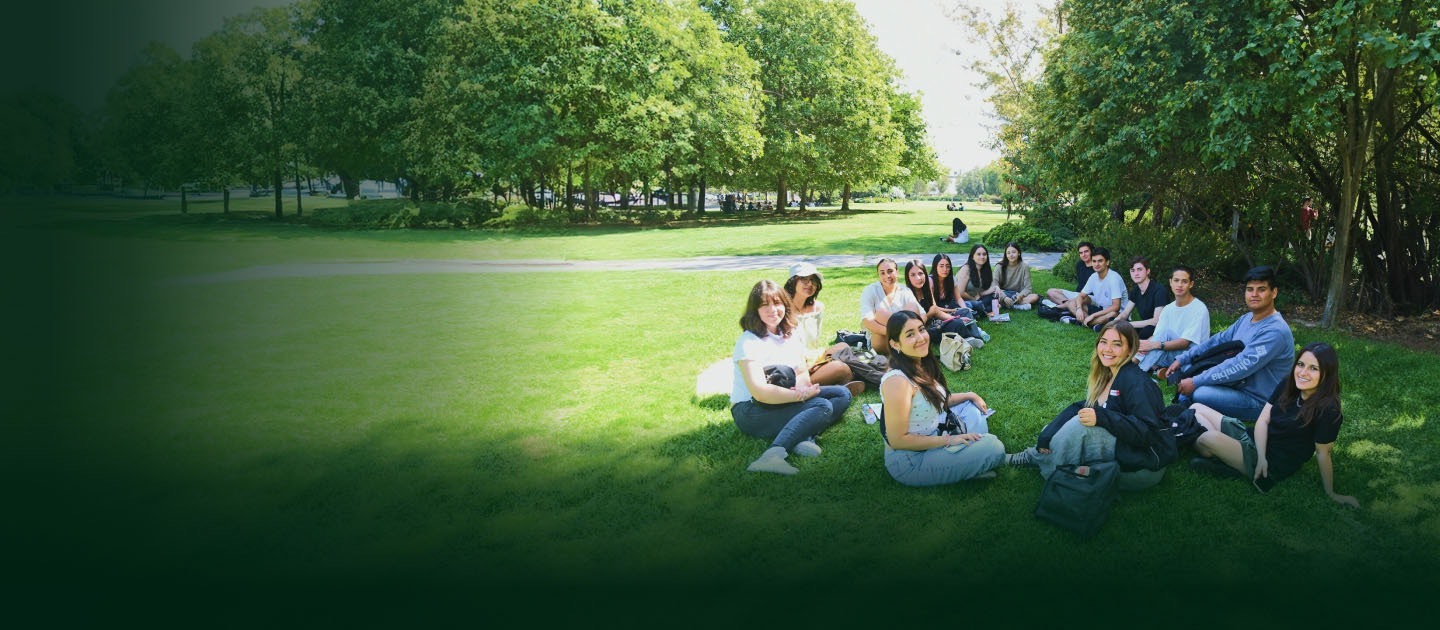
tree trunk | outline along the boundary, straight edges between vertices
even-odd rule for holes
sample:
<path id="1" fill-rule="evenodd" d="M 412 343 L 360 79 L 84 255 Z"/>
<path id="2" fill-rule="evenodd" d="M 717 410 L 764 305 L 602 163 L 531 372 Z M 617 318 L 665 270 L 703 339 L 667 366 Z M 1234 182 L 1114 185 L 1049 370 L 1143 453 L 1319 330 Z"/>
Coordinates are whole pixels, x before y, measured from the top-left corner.
<path id="1" fill-rule="evenodd" d="M 776 204 L 777 208 L 783 209 L 785 206 L 788 199 L 788 191 L 786 187 L 786 181 L 784 175 L 777 175 L 777 199 Z"/>
<path id="2" fill-rule="evenodd" d="M 229 187 L 225 186 L 223 190 L 223 214 L 229 214 L 230 210 L 230 202 L 231 192 Z"/>
<path id="3" fill-rule="evenodd" d="M 188 214 L 188 199 L 186 187 L 182 184 L 180 188 L 181 204 L 181 208 L 182 214 Z"/>
<path id="4" fill-rule="evenodd" d="M 1341 202 L 1336 209 L 1334 253 L 1330 280 L 1321 322 L 1322 328 L 1333 328 L 1344 304 L 1349 272 L 1352 263 L 1350 247 L 1351 225 L 1357 206 L 1373 121 L 1367 116 L 1362 101 L 1367 90 L 1361 90 L 1361 70 L 1357 53 L 1349 52 L 1345 58 L 1347 86 L 1349 93 L 1344 105 L 1345 123 L 1341 144 L 1337 149 L 1341 159 Z"/>
<path id="5" fill-rule="evenodd" d="M 850 198 L 852 190 L 851 184 L 847 183 L 843 185 L 842 198 L 842 206 L 841 208 L 842 212 L 849 211 Z"/>
<path id="6" fill-rule="evenodd" d="M 575 212 L 574 202 L 573 173 L 573 166 L 567 159 L 566 166 L 566 170 L 565 193 L 567 214 L 573 216 Z"/>
<path id="7" fill-rule="evenodd" d="M 296 192 L 295 192 L 297 204 L 296 212 L 296 216 L 303 216 L 303 209 L 301 183 L 300 176 L 297 169 L 295 172 L 295 176 Z"/>
<path id="8" fill-rule="evenodd" d="M 700 216 L 704 216 L 705 210 L 705 202 L 707 191 L 705 178 L 703 176 L 698 179 L 698 189 L 697 212 Z"/>
<path id="9" fill-rule="evenodd" d="M 359 179 L 353 176 L 344 171 L 338 171 L 337 174 L 341 180 L 342 187 L 345 196 L 347 200 L 352 200 L 358 198 L 359 194 Z"/>
<path id="10" fill-rule="evenodd" d="M 275 218 L 279 219 L 283 217 L 283 211 L 282 188 L 283 183 L 281 171 L 277 168 L 272 171 L 273 198 Z"/>

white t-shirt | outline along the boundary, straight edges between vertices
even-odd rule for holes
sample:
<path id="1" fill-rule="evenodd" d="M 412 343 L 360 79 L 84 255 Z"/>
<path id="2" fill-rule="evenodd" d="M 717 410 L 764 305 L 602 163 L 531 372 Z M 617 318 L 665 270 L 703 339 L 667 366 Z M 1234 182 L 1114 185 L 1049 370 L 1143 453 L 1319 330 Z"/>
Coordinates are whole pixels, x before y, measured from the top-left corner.
<path id="1" fill-rule="evenodd" d="M 897 284 L 892 294 L 887 298 L 880 282 L 876 281 L 865 288 L 862 292 L 860 303 L 861 319 L 873 318 L 876 309 L 883 309 L 892 313 L 902 310 L 910 310 L 918 314 L 923 314 L 923 310 L 915 296 L 908 287 Z"/>
<path id="2" fill-rule="evenodd" d="M 1123 308 L 1127 299 L 1127 292 L 1124 282 L 1114 270 L 1108 270 L 1104 279 L 1102 280 L 1099 273 L 1092 274 L 1080 292 L 1091 295 L 1092 303 L 1102 309 L 1109 307 L 1114 299 L 1120 299 L 1121 308 Z"/>
<path id="3" fill-rule="evenodd" d="M 816 300 L 812 311 L 805 314 L 795 313 L 796 326 L 792 333 L 808 351 L 814 351 L 820 348 L 821 342 L 821 329 L 824 307 L 823 302 Z"/>
<path id="4" fill-rule="evenodd" d="M 796 335 L 787 338 L 769 334 L 763 338 L 745 330 L 736 342 L 733 352 L 734 365 L 731 404 L 752 400 L 752 396 L 746 384 L 740 369 L 740 360 L 750 360 L 762 368 L 771 365 L 789 365 L 799 372 L 807 369 L 805 362 L 804 347 Z"/>
<path id="5" fill-rule="evenodd" d="M 1151 340 L 1162 342 L 1184 338 L 1189 340 L 1194 344 L 1199 344 L 1205 341 L 1211 336 L 1209 308 L 1199 299 L 1195 298 L 1187 305 L 1182 307 L 1173 302 L 1163 308 Z"/>

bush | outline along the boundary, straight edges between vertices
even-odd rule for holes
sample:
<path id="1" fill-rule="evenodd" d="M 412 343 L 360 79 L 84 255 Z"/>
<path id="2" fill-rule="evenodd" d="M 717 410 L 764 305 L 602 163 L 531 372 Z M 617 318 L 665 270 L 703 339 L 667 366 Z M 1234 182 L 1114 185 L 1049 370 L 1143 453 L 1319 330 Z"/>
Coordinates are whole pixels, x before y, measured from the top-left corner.
<path id="1" fill-rule="evenodd" d="M 536 208 L 528 206 L 522 203 L 516 202 L 505 207 L 498 216 L 485 221 L 483 225 L 490 228 L 503 228 L 541 226 L 558 226 L 568 223 L 567 211 L 563 207 L 554 209 Z"/>
<path id="2" fill-rule="evenodd" d="M 986 234 L 984 241 L 990 250 L 1002 249 L 1008 242 L 1014 242 L 1018 244 L 1022 251 L 1053 251 L 1064 246 L 1055 237 L 1041 229 L 1018 222 L 1012 221 L 995 226 Z"/>
<path id="3" fill-rule="evenodd" d="M 363 229 L 392 229 L 409 227 L 414 208 L 409 200 L 401 199 L 386 199 L 369 201 L 353 201 L 342 207 L 320 209 L 304 217 L 304 223 L 315 226 Z"/>
<path id="4" fill-rule="evenodd" d="M 1113 222 L 1105 225 L 1099 233 L 1076 241 L 1089 241 L 1110 251 L 1112 270 L 1128 272 L 1128 260 L 1137 255 L 1144 255 L 1149 259 L 1153 279 L 1164 279 L 1175 265 L 1183 264 L 1201 271 L 1218 272 L 1232 265 L 1237 256 L 1223 235 L 1194 225 L 1166 228 L 1159 228 L 1149 223 L 1139 225 Z M 1072 246 L 1062 257 L 1055 267 L 1055 274 L 1065 280 L 1074 282 L 1074 266 L 1078 258 Z"/>

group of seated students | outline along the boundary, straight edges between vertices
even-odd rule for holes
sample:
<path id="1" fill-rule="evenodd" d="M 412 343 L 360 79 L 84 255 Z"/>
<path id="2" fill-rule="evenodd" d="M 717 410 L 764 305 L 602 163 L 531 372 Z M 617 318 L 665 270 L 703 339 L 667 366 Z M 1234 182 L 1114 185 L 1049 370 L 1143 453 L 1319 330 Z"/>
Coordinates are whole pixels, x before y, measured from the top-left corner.
<path id="1" fill-rule="evenodd" d="M 907 262 L 905 283 L 899 282 L 896 262 L 886 257 L 876 265 L 878 280 L 862 290 L 861 320 L 873 350 L 888 357 L 889 369 L 880 380 L 885 468 L 896 481 L 909 486 L 927 486 L 990 477 L 1000 465 L 1035 466 L 1046 477 L 1059 465 L 1119 461 L 1121 489 L 1139 490 L 1160 482 L 1165 466 L 1146 467 L 1144 454 L 1167 423 L 1162 419 L 1163 397 L 1155 377 L 1174 381 L 1179 402 L 1189 407 L 1201 429 L 1190 466 L 1200 472 L 1248 479 L 1263 493 L 1316 457 L 1324 491 L 1339 503 L 1358 507 L 1357 499 L 1334 492 L 1332 448 L 1342 422 L 1337 353 L 1327 342 L 1310 343 L 1296 356 L 1293 335 L 1275 303 L 1278 292 L 1272 267 L 1256 267 L 1245 275 L 1245 297 L 1250 313 L 1212 337 L 1207 308 L 1193 294 L 1194 272 L 1178 265 L 1168 279 L 1173 301 L 1152 306 L 1146 293 L 1162 293 L 1151 280 L 1148 261 L 1137 259 L 1130 267 L 1136 286 L 1128 307 L 1117 302 L 1091 310 L 1095 297 L 1114 294 L 1085 291 L 1108 277 L 1108 251 L 1082 243 L 1080 256 L 1092 271 L 1076 292 L 1049 293 L 1057 304 L 1079 303 L 1083 309 L 1071 315 L 1100 333 L 1089 356 L 1090 368 L 1083 399 L 1066 407 L 1040 432 L 1034 445 L 1011 454 L 988 428 L 989 407 L 979 393 L 951 391 L 934 349 L 942 333 L 955 331 L 982 343 L 989 336 L 976 325 L 975 313 L 996 321 L 1002 307 L 1025 309 L 1037 301 L 1020 250 L 1012 243 L 992 273 L 984 246 L 976 245 L 957 275 L 944 253 L 932 259 L 933 276 L 919 260 Z M 784 289 L 767 279 L 753 285 L 740 323 L 743 331 L 734 348 L 735 379 L 731 397 L 731 414 L 740 431 L 772 442 L 747 470 L 793 475 L 799 470 L 786 459 L 792 453 L 811 458 L 822 454 L 815 437 L 841 419 L 864 383 L 848 382 L 848 369 L 821 376 L 811 367 L 819 354 L 820 274 L 811 264 L 794 265 Z M 1112 307 L 1103 322 L 1090 316 Z M 1127 321 L 1133 311 L 1144 320 Z"/>

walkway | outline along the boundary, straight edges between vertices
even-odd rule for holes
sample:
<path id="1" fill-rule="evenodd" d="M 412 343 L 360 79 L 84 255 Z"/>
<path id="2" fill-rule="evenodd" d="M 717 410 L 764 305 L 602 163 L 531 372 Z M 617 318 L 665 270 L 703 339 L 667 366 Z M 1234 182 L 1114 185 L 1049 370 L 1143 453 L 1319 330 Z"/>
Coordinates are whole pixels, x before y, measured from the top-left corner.
<path id="1" fill-rule="evenodd" d="M 408 259 L 392 260 L 362 260 L 266 265 L 215 273 L 179 277 L 172 280 L 172 284 L 208 284 L 263 279 L 331 276 L 415 274 L 420 273 L 477 273 L 619 271 L 666 269 L 678 271 L 743 271 L 785 269 L 798 262 L 809 262 L 820 268 L 873 267 L 883 255 L 824 255 L 820 256 L 718 256 L 679 258 L 625 260 L 563 260 L 541 259 L 479 260 Z M 1060 257 L 1060 253 L 1039 252 L 1026 254 L 1025 259 L 1032 269 L 1051 269 Z M 917 258 L 929 265 L 934 253 L 887 256 L 901 262 Z M 962 264 L 964 255 L 951 253 L 952 261 Z"/>

